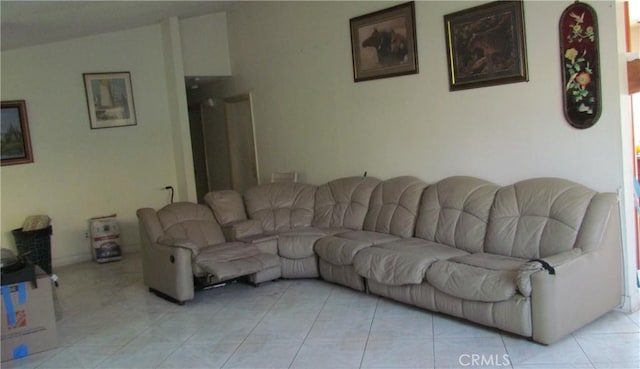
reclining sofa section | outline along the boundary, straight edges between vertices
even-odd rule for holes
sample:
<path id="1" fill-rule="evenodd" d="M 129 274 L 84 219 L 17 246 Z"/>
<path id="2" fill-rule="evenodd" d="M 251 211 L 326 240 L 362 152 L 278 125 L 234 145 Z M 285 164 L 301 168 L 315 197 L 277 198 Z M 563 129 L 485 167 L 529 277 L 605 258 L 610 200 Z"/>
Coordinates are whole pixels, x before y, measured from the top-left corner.
<path id="1" fill-rule="evenodd" d="M 193 298 L 193 276 L 215 282 L 247 275 L 254 284 L 277 278 L 321 278 L 328 281 L 521 335 L 543 344 L 550 344 L 594 320 L 620 304 L 622 291 L 620 227 L 617 196 L 612 193 L 598 193 L 581 185 L 559 178 L 534 178 L 503 187 L 472 177 L 451 177 L 429 185 L 416 178 L 405 176 L 382 181 L 372 177 L 352 177 L 337 179 L 319 186 L 297 183 L 270 183 L 251 188 L 242 195 L 233 191 L 211 192 L 205 196 L 207 206 L 185 203 L 171 204 L 156 212 L 148 208 L 138 210 L 143 242 L 143 262 L 145 283 L 152 289 L 182 302 Z"/>

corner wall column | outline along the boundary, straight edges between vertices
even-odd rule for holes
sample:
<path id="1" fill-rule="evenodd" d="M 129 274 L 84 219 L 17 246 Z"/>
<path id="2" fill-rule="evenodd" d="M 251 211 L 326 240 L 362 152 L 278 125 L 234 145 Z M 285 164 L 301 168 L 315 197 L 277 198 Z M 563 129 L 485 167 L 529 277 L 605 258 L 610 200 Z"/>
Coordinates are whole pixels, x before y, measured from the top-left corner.
<path id="1" fill-rule="evenodd" d="M 179 22 L 177 17 L 172 17 L 164 20 L 161 24 L 168 97 L 168 104 L 171 122 L 177 179 L 176 190 L 176 201 L 188 201 L 197 202 L 197 198 L 189 127 L 187 100 L 184 82 L 184 71 L 181 46 Z"/>

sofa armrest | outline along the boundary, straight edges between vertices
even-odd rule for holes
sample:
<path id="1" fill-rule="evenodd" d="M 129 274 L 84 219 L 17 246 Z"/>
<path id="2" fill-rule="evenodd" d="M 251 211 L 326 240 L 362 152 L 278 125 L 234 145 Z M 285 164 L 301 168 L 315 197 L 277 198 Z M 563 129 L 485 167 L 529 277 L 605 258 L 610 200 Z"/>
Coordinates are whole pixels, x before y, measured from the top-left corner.
<path id="1" fill-rule="evenodd" d="M 258 220 L 241 220 L 237 221 L 223 225 L 222 224 L 222 228 L 225 239 L 229 242 L 241 240 L 261 235 L 265 232 L 264 231 L 261 222 Z"/>
<path id="2" fill-rule="evenodd" d="M 150 242 L 144 231 L 141 231 L 141 239 L 142 243 L 141 252 L 142 256 L 143 278 L 145 284 L 151 289 L 161 293 L 175 300 L 180 303 L 193 299 L 194 295 L 193 273 L 191 261 L 192 259 L 192 251 L 187 248 L 164 245 L 156 242 Z"/>
<path id="3" fill-rule="evenodd" d="M 157 243 L 160 245 L 171 247 L 175 247 L 182 248 L 188 250 L 195 256 L 199 254 L 199 247 L 193 241 L 186 239 L 178 239 L 168 236 L 164 235 L 158 238 Z"/>
<path id="4" fill-rule="evenodd" d="M 543 271 L 553 274 L 555 273 L 555 267 L 562 265 L 578 257 L 582 254 L 582 249 L 575 248 L 570 250 L 553 255 L 545 258 L 537 259 L 533 259 L 526 263 L 520 266 L 516 278 L 516 284 L 521 294 L 526 297 L 531 296 L 532 289 L 531 276 L 536 273 Z"/>
<path id="5" fill-rule="evenodd" d="M 573 260 L 582 255 L 582 250 L 578 248 L 573 249 L 569 250 L 540 259 L 545 261 L 552 267 L 557 267 Z"/>
<path id="6" fill-rule="evenodd" d="M 136 212 L 139 222 L 140 234 L 142 239 L 148 242 L 155 242 L 160 236 L 164 234 L 163 230 L 155 210 L 151 208 L 139 208 Z"/>
<path id="7" fill-rule="evenodd" d="M 571 332 L 591 322 L 620 304 L 622 297 L 622 270 L 621 239 L 619 218 L 615 215 L 606 226 L 606 231 L 599 248 L 592 252 L 585 252 L 581 255 L 572 259 L 558 260 L 563 261 L 555 266 L 555 274 L 551 274 L 545 271 L 541 271 L 531 274 L 531 280 L 532 290 L 531 299 L 533 339 L 538 342 L 546 344 L 553 343 Z M 564 259 L 559 253 L 558 259 Z M 557 262 L 552 258 L 548 258 L 552 262 Z"/>

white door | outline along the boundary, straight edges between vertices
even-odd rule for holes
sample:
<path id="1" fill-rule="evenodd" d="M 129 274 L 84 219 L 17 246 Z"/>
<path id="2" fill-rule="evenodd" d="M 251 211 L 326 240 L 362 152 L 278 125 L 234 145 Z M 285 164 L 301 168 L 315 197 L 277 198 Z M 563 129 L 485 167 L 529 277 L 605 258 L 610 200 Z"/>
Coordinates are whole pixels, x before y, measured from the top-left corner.
<path id="1" fill-rule="evenodd" d="M 257 169 L 254 130 L 252 114 L 251 98 L 250 94 L 245 94 L 224 99 L 225 105 L 225 111 L 229 148 L 230 165 L 232 188 L 240 193 L 253 186 L 257 185 L 258 181 L 258 174 Z"/>

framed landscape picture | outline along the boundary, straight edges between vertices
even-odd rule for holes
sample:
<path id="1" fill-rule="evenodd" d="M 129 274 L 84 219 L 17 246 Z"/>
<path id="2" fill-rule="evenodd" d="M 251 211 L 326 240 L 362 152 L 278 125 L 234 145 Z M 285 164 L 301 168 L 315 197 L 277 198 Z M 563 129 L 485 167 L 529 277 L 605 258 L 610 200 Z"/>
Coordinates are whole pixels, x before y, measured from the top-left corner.
<path id="1" fill-rule="evenodd" d="M 354 78 L 354 82 L 418 73 L 418 62 L 416 42 L 415 17 L 415 9 L 414 2 L 409 2 L 375 12 L 350 19 L 350 24 Z"/>
<path id="2" fill-rule="evenodd" d="M 523 5 L 522 1 L 497 1 L 449 14 L 444 16 L 449 74 L 450 90 L 456 90 L 510 83 L 528 81 Z"/>
<path id="3" fill-rule="evenodd" d="M 131 77 L 129 72 L 114 72 L 112 73 L 87 73 L 83 74 L 91 128 L 94 129 L 136 125 L 136 119 L 132 88 L 131 83 Z"/>
<path id="4" fill-rule="evenodd" d="M 28 163 L 33 163 L 33 158 L 27 117 L 26 104 L 24 100 L 16 100 L 14 101 L 1 101 L 1 115 L 0 119 L 1 125 L 1 143 L 0 141 L 1 162 L 1 166 Z"/>

